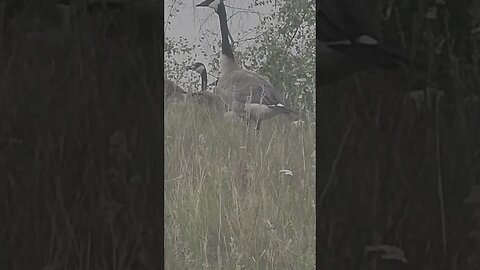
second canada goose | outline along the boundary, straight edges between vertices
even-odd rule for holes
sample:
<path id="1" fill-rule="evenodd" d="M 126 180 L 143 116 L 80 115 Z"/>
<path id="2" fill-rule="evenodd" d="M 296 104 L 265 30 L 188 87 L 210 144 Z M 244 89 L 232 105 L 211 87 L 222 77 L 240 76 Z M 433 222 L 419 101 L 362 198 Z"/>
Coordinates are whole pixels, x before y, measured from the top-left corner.
<path id="1" fill-rule="evenodd" d="M 186 92 L 172 81 L 168 79 L 164 78 L 164 101 L 167 102 L 177 100 L 184 100 L 186 96 L 187 92 Z"/>
<path id="2" fill-rule="evenodd" d="M 207 91 L 207 73 L 206 68 L 204 64 L 200 62 L 196 62 L 191 65 L 187 67 L 187 70 L 192 70 L 200 74 L 202 86 L 201 91 Z"/>
<path id="3" fill-rule="evenodd" d="M 201 78 L 201 91 L 199 91 L 191 93 L 191 94 L 194 98 L 195 96 L 198 103 L 202 103 L 212 105 L 217 105 L 220 103 L 221 106 L 221 101 L 217 95 L 213 92 L 207 91 L 208 84 L 207 77 L 207 73 L 206 68 L 204 64 L 200 62 L 196 62 L 191 65 L 187 67 L 187 70 L 192 70 L 200 74 Z"/>
<path id="4" fill-rule="evenodd" d="M 224 103 L 240 117 L 248 121 L 257 121 L 257 131 L 260 127 L 261 121 L 279 114 L 291 114 L 294 112 L 284 105 L 284 98 L 281 92 L 272 85 L 268 79 L 256 73 L 242 69 L 236 62 L 234 56 L 228 35 L 229 32 L 227 23 L 227 19 L 224 2 L 223 0 L 205 0 L 196 6 L 210 7 L 214 9 L 219 18 L 222 42 L 222 46 L 220 66 L 220 77 L 217 84 L 216 91 Z"/>
<path id="5" fill-rule="evenodd" d="M 316 12 L 317 38 L 317 85 L 322 85 L 337 81 L 354 73 L 368 68 L 374 66 L 378 66 L 384 68 L 395 68 L 402 64 L 408 64 L 407 58 L 399 53 L 387 47 L 379 41 L 381 21 L 380 14 L 375 14 L 374 10 L 370 3 L 366 0 L 318 0 Z"/>

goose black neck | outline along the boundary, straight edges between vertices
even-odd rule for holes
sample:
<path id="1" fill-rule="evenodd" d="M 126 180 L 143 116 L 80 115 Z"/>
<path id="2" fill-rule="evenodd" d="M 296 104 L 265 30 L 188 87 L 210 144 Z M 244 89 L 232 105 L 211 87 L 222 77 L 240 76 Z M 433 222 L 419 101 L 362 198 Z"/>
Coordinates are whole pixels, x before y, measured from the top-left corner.
<path id="1" fill-rule="evenodd" d="M 204 69 L 201 74 L 202 84 L 202 91 L 206 91 L 207 89 L 207 73 Z"/>
<path id="2" fill-rule="evenodd" d="M 227 18 L 225 8 L 223 1 L 220 1 L 220 2 L 217 9 L 217 13 L 219 17 L 221 30 L 222 44 L 222 54 L 233 60 L 234 60 L 233 50 L 229 41 L 228 33 L 229 33 L 227 22 Z"/>

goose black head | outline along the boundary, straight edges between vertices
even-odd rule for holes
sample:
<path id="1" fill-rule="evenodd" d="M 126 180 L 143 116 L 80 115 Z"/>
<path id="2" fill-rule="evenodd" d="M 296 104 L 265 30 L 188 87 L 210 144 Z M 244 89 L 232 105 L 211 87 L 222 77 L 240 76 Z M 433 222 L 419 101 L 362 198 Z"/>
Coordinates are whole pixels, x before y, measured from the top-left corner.
<path id="1" fill-rule="evenodd" d="M 223 0 L 206 0 L 197 5 L 197 7 L 209 7 L 213 9 L 217 12 L 218 10 L 219 5 L 223 4 Z"/>
<path id="2" fill-rule="evenodd" d="M 191 70 L 195 71 L 200 74 L 202 74 L 205 70 L 206 69 L 203 63 L 199 62 L 196 62 L 191 65 L 187 67 L 187 70 Z"/>

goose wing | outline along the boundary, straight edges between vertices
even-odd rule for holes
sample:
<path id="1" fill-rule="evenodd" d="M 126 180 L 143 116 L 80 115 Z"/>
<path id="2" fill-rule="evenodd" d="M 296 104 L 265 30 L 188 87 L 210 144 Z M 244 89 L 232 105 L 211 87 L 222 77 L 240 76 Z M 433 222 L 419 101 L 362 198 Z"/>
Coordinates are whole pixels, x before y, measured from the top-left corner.
<path id="1" fill-rule="evenodd" d="M 284 103 L 284 98 L 280 91 L 275 88 L 270 82 L 267 78 L 251 72 L 242 71 L 233 72 L 232 76 L 227 79 L 226 83 L 230 85 L 229 89 L 230 88 L 233 92 L 233 97 L 236 102 L 244 104 L 248 102 L 261 104 L 269 106 L 273 106 Z"/>

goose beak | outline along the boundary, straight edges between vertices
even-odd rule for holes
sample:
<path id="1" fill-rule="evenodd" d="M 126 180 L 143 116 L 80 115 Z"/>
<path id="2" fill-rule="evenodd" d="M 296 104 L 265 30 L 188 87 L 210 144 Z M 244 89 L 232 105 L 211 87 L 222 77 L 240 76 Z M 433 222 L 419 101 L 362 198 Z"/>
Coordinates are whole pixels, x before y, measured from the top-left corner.
<path id="1" fill-rule="evenodd" d="M 203 7 L 208 7 L 209 6 L 209 2 L 212 2 L 207 0 L 202 2 L 201 3 L 196 5 L 198 7 L 205 6 Z"/>

